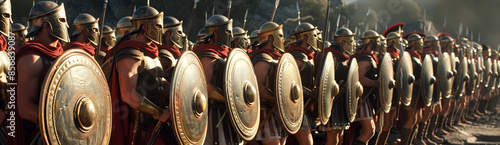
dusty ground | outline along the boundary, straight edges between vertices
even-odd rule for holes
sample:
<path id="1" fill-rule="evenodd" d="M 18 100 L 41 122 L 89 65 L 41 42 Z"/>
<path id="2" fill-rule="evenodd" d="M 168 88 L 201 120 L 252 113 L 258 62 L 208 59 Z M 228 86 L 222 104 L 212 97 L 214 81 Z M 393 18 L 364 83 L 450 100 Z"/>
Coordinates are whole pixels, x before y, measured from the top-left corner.
<path id="1" fill-rule="evenodd" d="M 500 144 L 500 111 L 498 111 L 495 114 L 482 116 L 481 118 L 471 124 L 461 124 L 457 127 L 459 131 L 450 133 L 443 136 L 447 140 L 449 144 Z"/>

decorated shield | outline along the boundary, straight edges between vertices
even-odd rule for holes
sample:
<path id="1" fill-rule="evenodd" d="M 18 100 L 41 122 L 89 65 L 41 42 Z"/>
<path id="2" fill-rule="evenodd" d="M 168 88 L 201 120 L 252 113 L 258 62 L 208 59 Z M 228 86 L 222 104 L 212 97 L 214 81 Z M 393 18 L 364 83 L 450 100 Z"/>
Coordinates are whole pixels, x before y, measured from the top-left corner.
<path id="1" fill-rule="evenodd" d="M 252 63 L 245 51 L 241 49 L 237 48 L 232 50 L 227 60 L 227 64 L 225 68 L 225 81 L 224 85 L 226 98 L 226 102 L 231 121 L 236 131 L 241 138 L 248 141 L 253 139 L 257 132 L 260 121 L 260 100 L 258 90 L 258 85 Z"/>
<path id="2" fill-rule="evenodd" d="M 422 62 L 422 67 L 420 83 L 421 83 L 421 96 L 423 97 L 424 103 L 426 106 L 430 106 L 432 102 L 434 88 L 434 84 L 436 81 L 435 77 L 434 76 L 433 65 L 432 61 L 431 56 L 427 54 Z"/>
<path id="3" fill-rule="evenodd" d="M 456 85 L 455 96 L 458 97 L 462 97 L 463 92 L 464 93 L 466 85 L 466 83 L 469 79 L 468 70 L 468 66 L 467 59 L 466 57 L 462 57 L 460 60 L 460 62 L 457 69 L 457 74 L 454 81 L 457 86 Z"/>
<path id="4" fill-rule="evenodd" d="M 393 94 L 394 89 L 395 85 L 393 65 L 393 62 L 390 55 L 387 53 L 385 53 L 381 61 L 380 60 L 379 77 L 380 78 L 379 85 L 379 103 L 381 107 L 384 112 L 388 113 L 392 104 Z M 411 64 L 411 59 L 410 62 Z"/>
<path id="5" fill-rule="evenodd" d="M 346 109 L 349 121 L 353 122 L 356 116 L 358 104 L 358 97 L 362 95 L 363 93 L 363 86 L 360 84 L 359 79 L 359 69 L 357 61 L 355 58 L 353 58 L 349 67 L 349 68 L 346 85 L 346 97 L 347 97 L 346 101 L 347 107 Z"/>
<path id="6" fill-rule="evenodd" d="M 490 80 L 490 76 L 491 76 L 493 71 L 492 70 L 492 62 L 490 58 L 484 59 L 484 63 L 483 67 L 484 65 L 484 70 L 482 74 L 482 78 L 483 78 L 482 84 L 487 88 L 489 87 L 488 85 Z"/>
<path id="7" fill-rule="evenodd" d="M 285 128 L 289 133 L 294 134 L 300 129 L 302 122 L 304 110 L 303 107 L 304 104 L 302 84 L 300 74 L 297 65 L 293 56 L 288 53 L 284 53 L 278 63 L 276 78 L 276 83 L 275 90 L 277 102 L 278 111 L 282 122 Z"/>
<path id="8" fill-rule="evenodd" d="M 332 54 L 329 52 L 323 61 L 323 66 L 319 75 L 317 78 L 319 78 L 318 83 L 319 92 L 318 95 L 318 114 L 320 122 L 324 125 L 328 122 L 331 115 L 331 113 L 333 101 L 335 97 L 338 93 L 339 91 L 339 87 L 335 80 L 335 70 L 334 65 L 335 63 Z"/>
<path id="9" fill-rule="evenodd" d="M 438 84 L 440 90 L 446 98 L 449 98 L 451 94 L 452 85 L 452 81 L 453 73 L 451 69 L 450 62 L 450 57 L 448 53 L 446 52 L 439 54 L 438 59 L 437 74 L 437 80 L 439 84 L 439 86 Z"/>
<path id="10" fill-rule="evenodd" d="M 415 78 L 413 74 L 413 66 L 412 62 L 411 57 L 408 52 L 404 52 L 400 58 L 399 61 L 396 72 L 396 80 L 397 91 L 402 104 L 406 106 L 409 106 L 411 102 L 412 98 L 413 88 L 413 84 L 415 80 Z"/>
<path id="11" fill-rule="evenodd" d="M 93 58 L 81 49 L 72 49 L 65 52 L 57 58 L 45 77 L 41 91 L 41 96 L 39 104 L 39 117 L 40 131 L 46 144 L 108 144 L 110 139 L 111 131 L 112 107 L 109 89 L 103 73 L 100 69 L 99 65 Z"/>
<path id="12" fill-rule="evenodd" d="M 208 115 L 207 102 L 208 98 L 207 87 L 203 68 L 200 61 L 196 55 L 196 54 L 190 51 L 185 51 L 180 57 L 174 69 L 170 87 L 170 102 L 171 126 L 179 144 L 198 144 L 200 145 L 204 143 L 206 137 L 208 125 Z"/>

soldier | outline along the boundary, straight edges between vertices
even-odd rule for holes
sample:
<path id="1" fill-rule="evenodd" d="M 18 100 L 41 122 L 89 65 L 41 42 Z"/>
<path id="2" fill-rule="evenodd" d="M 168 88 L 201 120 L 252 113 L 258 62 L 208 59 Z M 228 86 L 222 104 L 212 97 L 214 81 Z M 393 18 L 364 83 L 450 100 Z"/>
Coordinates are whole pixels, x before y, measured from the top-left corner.
<path id="1" fill-rule="evenodd" d="M 0 19 L 0 33 L 3 34 L 0 38 L 0 62 L 1 66 L 0 71 L 2 77 L 0 77 L 0 91 L 1 89 L 0 98 L 0 123 L 5 124 L 10 124 L 5 122 L 8 115 L 6 108 L 8 104 L 7 103 L 10 97 L 7 93 L 8 86 L 7 85 L 8 81 L 7 74 L 10 69 L 10 64 L 9 60 L 8 51 L 13 51 L 24 42 L 24 37 L 26 32 L 26 28 L 20 24 L 17 23 L 12 25 L 12 29 L 14 34 L 14 36 L 10 33 L 11 25 L 13 23 L 11 17 L 11 5 L 10 0 L 7 0 L 0 2 L 0 13 L 3 15 Z M 10 48 L 6 51 L 9 46 L 6 38 L 4 37 L 9 37 L 15 37 L 14 50 Z M 4 136 L 0 136 L 0 141 L 4 143 Z M 1 128 L 5 127 L 2 124 L 0 127 Z"/>
<path id="2" fill-rule="evenodd" d="M 9 142 L 15 144 L 25 144 L 32 141 L 38 131 L 38 102 L 41 90 L 42 82 L 46 74 L 52 63 L 57 57 L 63 53 L 63 49 L 60 42 L 69 42 L 69 38 L 67 28 L 69 27 L 66 20 L 64 4 L 59 5 L 51 1 L 42 1 L 33 6 L 29 15 L 29 22 L 31 27 L 26 37 L 35 37 L 34 40 L 29 41 L 20 47 L 16 55 L 17 73 L 17 78 L 18 88 L 16 93 L 18 98 L 16 106 L 24 106 L 16 112 L 22 118 L 16 119 L 16 137 L 8 141 Z"/>
<path id="3" fill-rule="evenodd" d="M 214 15 L 208 19 L 205 27 L 207 34 L 205 37 L 205 43 L 194 47 L 193 50 L 199 57 L 205 72 L 209 102 L 209 125 L 207 137 L 205 144 L 238 144 L 243 142 L 243 140 L 237 136 L 232 127 L 228 116 L 223 118 L 221 117 L 226 109 L 225 100 L 225 96 L 222 90 L 222 82 L 224 67 L 223 63 L 228 56 L 229 52 L 230 41 L 232 34 L 232 19 L 229 19 L 221 15 Z M 222 122 L 217 129 L 216 126 L 221 118 Z"/>
<path id="4" fill-rule="evenodd" d="M 159 60 L 157 44 L 161 44 L 161 38 L 163 22 L 163 12 L 159 12 L 152 7 L 146 6 L 142 6 L 135 11 L 131 20 L 133 27 L 129 34 L 126 34 L 113 50 L 113 53 L 107 53 L 114 56 L 113 65 L 111 72 L 110 89 L 112 101 L 115 108 L 122 108 L 121 110 L 113 111 L 113 127 L 110 144 L 143 144 L 150 139 L 157 119 L 162 122 L 167 122 L 170 117 L 169 109 L 166 109 L 167 104 L 166 100 L 162 96 L 167 96 L 165 91 L 164 84 L 163 71 Z M 155 144 L 174 144 L 174 139 L 166 137 L 161 137 L 156 140 Z M 166 128 L 162 128 L 162 132 L 170 132 Z M 135 122 L 129 124 L 129 120 Z"/>
<path id="5" fill-rule="evenodd" d="M 346 82 L 348 74 L 349 66 L 351 59 L 352 54 L 354 54 L 354 48 L 355 50 L 354 41 L 354 34 L 349 29 L 345 28 L 340 28 L 335 32 L 333 45 L 323 49 L 322 54 L 324 55 L 331 51 L 335 59 L 335 78 L 336 82 Z M 346 99 L 346 92 L 342 91 L 342 93 L 338 94 L 339 99 L 333 102 L 332 109 L 332 113 L 330 117 L 329 122 L 324 126 L 320 126 L 320 130 L 326 132 L 326 144 L 329 145 L 343 144 L 343 138 L 344 130 L 349 129 L 350 125 L 345 105 Z M 345 85 L 340 84 L 340 90 L 343 90 L 347 89 Z"/>
<path id="6" fill-rule="evenodd" d="M 116 32 L 117 40 L 116 42 L 120 42 L 123 37 L 131 31 L 132 27 L 132 23 L 129 21 L 133 18 L 130 16 L 126 16 L 122 18 L 118 21 L 116 28 Z"/>
<path id="7" fill-rule="evenodd" d="M 262 127 L 258 131 L 255 139 L 265 145 L 283 145 L 286 143 L 287 133 L 284 127 L 280 122 L 278 111 L 272 109 L 272 104 L 275 103 L 276 97 L 271 90 L 274 90 L 275 84 L 273 83 L 276 76 L 274 75 L 277 70 L 277 64 L 284 50 L 282 25 L 279 25 L 273 22 L 267 22 L 262 25 L 258 31 L 258 36 L 261 42 L 258 46 L 252 53 L 253 56 L 252 61 L 259 86 L 258 86 L 261 99 L 261 119 L 263 120 L 267 114 L 271 115 L 268 120 L 264 120 Z M 270 111 L 274 112 L 269 113 Z"/>
<path id="8" fill-rule="evenodd" d="M 374 52 L 379 45 L 377 41 L 370 41 L 361 45 L 358 50 L 353 56 L 358 60 L 359 72 L 359 81 L 363 87 L 364 91 L 359 100 L 359 109 L 355 121 L 359 121 L 361 125 L 362 129 L 360 136 L 356 138 L 353 144 L 357 145 L 360 144 L 367 144 L 370 139 L 374 136 L 375 132 L 375 126 L 372 102 L 375 98 L 376 93 L 370 90 L 374 89 L 377 90 L 379 86 L 377 74 L 378 72 L 377 63 L 378 65 L 378 58 L 374 54 Z"/>
<path id="9" fill-rule="evenodd" d="M 483 45 L 480 46 L 484 49 L 482 49 L 482 58 L 480 58 L 484 60 L 484 66 L 485 68 L 483 73 L 485 77 L 483 77 L 483 82 L 481 88 L 481 94 L 479 98 L 478 96 L 478 103 L 479 103 L 477 111 L 480 116 L 487 114 L 486 110 L 485 110 L 489 100 L 491 96 L 491 92 L 489 82 L 490 81 L 493 74 L 493 72 L 491 69 L 492 60 L 491 59 L 491 47 L 488 46 L 483 44 Z"/>
<path id="10" fill-rule="evenodd" d="M 178 21 L 175 17 L 169 16 L 165 16 L 163 19 L 164 25 L 162 38 L 163 40 L 163 45 L 160 45 L 159 48 L 160 60 L 165 73 L 166 72 L 175 66 L 175 64 L 176 60 L 180 57 L 181 53 L 181 49 L 185 47 L 186 36 L 182 30 L 182 21 Z"/>
<path id="11" fill-rule="evenodd" d="M 438 124 L 437 127 L 438 136 L 442 138 L 442 136 L 444 133 L 442 129 L 444 129 L 443 127 L 444 119 L 449 116 L 448 115 L 451 108 L 451 104 L 453 103 L 452 97 L 448 97 L 450 98 L 443 97 L 441 101 L 442 110 L 439 113 L 439 115 L 437 119 Z M 439 40 L 440 42 L 441 50 L 444 54 L 446 52 L 450 54 L 454 52 L 454 45 L 455 47 L 454 39 L 449 36 L 448 34 L 444 33 L 439 33 L 442 35 L 438 35 Z M 455 89 L 459 86 L 453 86 L 454 90 L 451 95 L 453 96 L 456 90 Z M 455 62 L 455 58 L 451 58 L 453 64 Z M 455 73 L 456 73 L 456 70 L 451 70 Z M 457 131 L 455 130 L 449 130 L 452 131 Z"/>
<path id="12" fill-rule="evenodd" d="M 28 40 L 30 40 L 25 37 L 27 34 L 27 28 L 23 25 L 19 23 L 16 23 L 12 24 L 12 33 L 13 33 L 15 38 L 15 42 L 14 47 L 17 48 L 27 42 Z"/>
<path id="13" fill-rule="evenodd" d="M 243 29 L 244 28 L 238 27 L 234 27 L 233 30 L 233 36 L 231 42 L 232 48 L 241 48 L 249 53 L 253 52 L 252 51 L 251 49 L 248 49 L 250 42 L 249 38 L 247 34 L 248 31 Z"/>
<path id="14" fill-rule="evenodd" d="M 197 35 L 198 39 L 196 43 L 196 45 L 199 45 L 204 43 L 204 39 L 203 39 L 206 35 L 206 29 L 204 28 L 202 28 L 198 33 Z"/>
<path id="15" fill-rule="evenodd" d="M 256 30 L 252 31 L 252 32 L 249 37 L 250 43 L 249 47 L 248 47 L 247 51 L 255 51 L 257 49 L 257 45 L 260 43 L 258 35 L 259 31 L 260 30 Z"/>
<path id="16" fill-rule="evenodd" d="M 73 24 L 75 31 L 72 35 L 71 38 L 72 42 L 65 45 L 64 48 L 65 51 L 71 49 L 82 49 L 90 55 L 93 56 L 95 55 L 95 47 L 97 46 L 99 34 L 98 21 L 100 19 L 95 19 L 92 15 L 85 13 L 84 13 L 77 16 L 74 21 Z"/>
<path id="17" fill-rule="evenodd" d="M 298 67 L 300 71 L 300 74 L 304 91 L 304 96 L 308 99 L 314 99 L 317 97 L 313 92 L 315 88 L 314 78 L 315 74 L 314 57 L 320 51 L 318 40 L 320 40 L 317 34 L 317 28 L 309 23 L 306 22 L 301 24 L 295 28 L 295 35 L 298 40 L 294 42 L 297 44 L 286 49 L 286 52 L 289 52 L 295 59 Z M 302 124 L 301 128 L 295 135 L 300 145 L 301 144 L 308 145 L 312 145 L 313 141 L 311 133 L 311 129 L 315 128 L 316 124 L 311 111 L 309 108 L 305 108 L 304 118 Z"/>
<path id="18" fill-rule="evenodd" d="M 101 47 L 99 50 L 99 52 L 97 52 L 96 60 L 101 66 L 104 62 L 104 59 L 107 53 L 109 53 L 116 43 L 116 39 L 114 29 L 106 25 L 103 26 L 103 27 L 101 39 L 99 42 L 101 43 Z"/>

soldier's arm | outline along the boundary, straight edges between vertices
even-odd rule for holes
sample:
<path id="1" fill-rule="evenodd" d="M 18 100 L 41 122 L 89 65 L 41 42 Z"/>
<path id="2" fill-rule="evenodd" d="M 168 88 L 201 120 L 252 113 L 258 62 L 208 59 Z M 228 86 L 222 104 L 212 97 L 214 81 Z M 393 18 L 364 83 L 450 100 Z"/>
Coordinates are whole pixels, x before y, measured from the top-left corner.
<path id="1" fill-rule="evenodd" d="M 365 75 L 367 72 L 370 66 L 371 65 L 369 61 L 360 61 L 358 62 L 359 72 L 359 81 L 363 86 L 370 87 L 378 87 L 378 83 L 374 80 L 368 79 L 370 78 L 365 77 Z"/>
<path id="2" fill-rule="evenodd" d="M 261 98 L 265 100 L 275 100 L 275 98 L 271 92 L 269 90 L 266 85 L 266 79 L 268 75 L 269 70 L 271 67 L 269 63 L 262 61 L 258 62 L 254 65 L 254 72 L 255 72 L 258 83 L 259 93 Z"/>
<path id="3" fill-rule="evenodd" d="M 43 70 L 43 64 L 42 60 L 39 55 L 27 55 L 19 59 L 18 64 L 18 86 L 19 90 L 17 91 L 18 99 L 18 107 L 22 106 L 22 109 L 18 109 L 19 111 L 19 115 L 24 119 L 33 122 L 38 123 L 37 115 L 38 117 L 38 102 L 37 102 L 39 95 L 38 96 L 40 85 L 39 87 L 40 76 Z"/>
<path id="4" fill-rule="evenodd" d="M 304 61 L 300 59 L 295 59 L 297 66 L 299 69 L 300 70 L 302 70 L 304 67 L 303 63 L 304 65 Z"/>
<path id="5" fill-rule="evenodd" d="M 209 94 L 208 98 L 221 102 L 225 102 L 225 99 L 223 95 L 222 96 L 222 91 L 220 90 L 211 83 L 212 82 L 213 70 L 215 66 L 216 59 L 215 59 L 211 57 L 200 57 L 200 60 L 204 70 L 207 87 L 207 90 Z"/>

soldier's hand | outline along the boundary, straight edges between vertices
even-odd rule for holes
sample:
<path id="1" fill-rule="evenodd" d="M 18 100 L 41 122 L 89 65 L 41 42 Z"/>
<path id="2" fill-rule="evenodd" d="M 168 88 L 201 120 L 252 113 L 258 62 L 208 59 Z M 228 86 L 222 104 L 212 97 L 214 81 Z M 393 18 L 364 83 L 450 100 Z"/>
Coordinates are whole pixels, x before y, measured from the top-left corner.
<path id="1" fill-rule="evenodd" d="M 164 109 L 162 114 L 159 120 L 160 121 L 164 123 L 166 123 L 170 118 L 170 110 L 168 109 Z"/>

